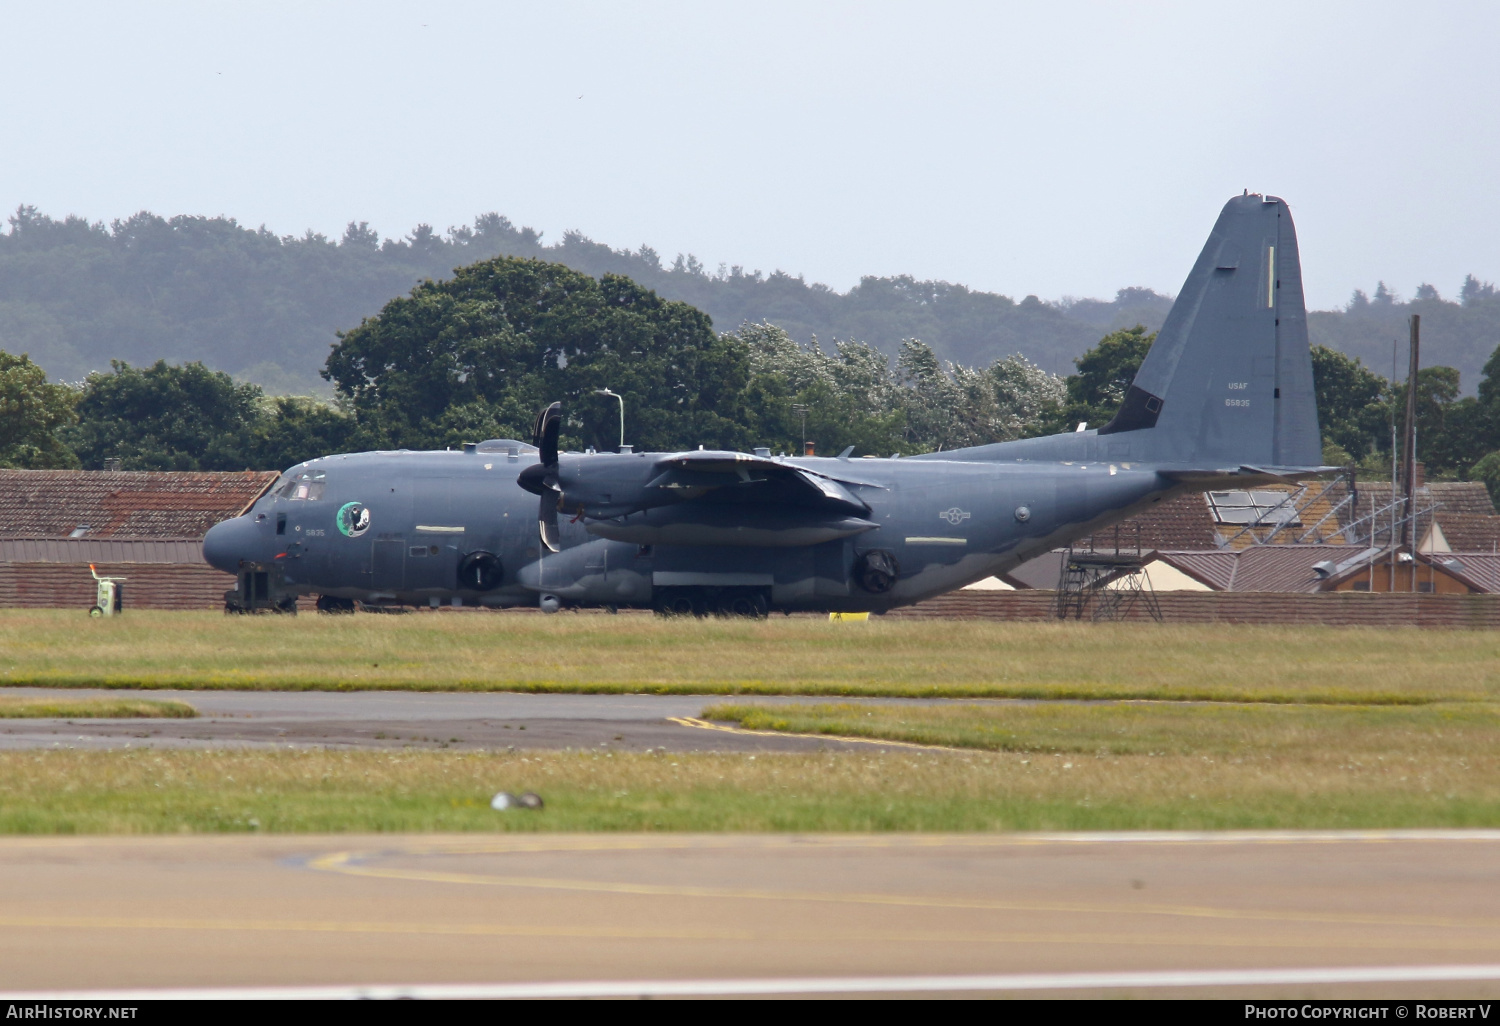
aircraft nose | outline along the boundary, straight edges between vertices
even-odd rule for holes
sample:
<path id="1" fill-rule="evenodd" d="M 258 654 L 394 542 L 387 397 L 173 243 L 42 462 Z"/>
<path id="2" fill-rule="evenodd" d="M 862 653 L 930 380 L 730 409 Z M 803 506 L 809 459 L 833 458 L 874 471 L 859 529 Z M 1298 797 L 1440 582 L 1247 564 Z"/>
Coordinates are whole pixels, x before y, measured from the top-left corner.
<path id="1" fill-rule="evenodd" d="M 221 522 L 210 528 L 203 540 L 203 553 L 206 562 L 215 568 L 230 573 L 237 573 L 241 561 L 254 560 L 260 539 L 260 532 L 252 516 L 246 515 Z"/>

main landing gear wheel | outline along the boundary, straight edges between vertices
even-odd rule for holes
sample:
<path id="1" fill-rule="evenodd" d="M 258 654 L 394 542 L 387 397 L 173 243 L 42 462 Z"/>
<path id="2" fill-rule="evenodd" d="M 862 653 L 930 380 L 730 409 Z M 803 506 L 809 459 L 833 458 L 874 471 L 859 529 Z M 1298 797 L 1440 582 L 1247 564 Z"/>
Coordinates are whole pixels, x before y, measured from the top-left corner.
<path id="1" fill-rule="evenodd" d="M 682 617 L 691 615 L 700 618 L 710 616 L 760 619 L 767 615 L 768 599 L 763 592 L 753 589 L 672 588 L 659 590 L 652 605 L 658 615 L 669 617 Z"/>
<path id="2" fill-rule="evenodd" d="M 703 614 L 696 608 L 697 604 L 691 595 L 684 593 L 679 593 L 668 596 L 660 601 L 657 606 L 657 612 L 664 616 L 675 617 Z"/>
<path id="3" fill-rule="evenodd" d="M 718 606 L 719 616 L 761 619 L 767 615 L 767 604 L 764 596 L 758 593 L 730 593 L 721 596 Z"/>

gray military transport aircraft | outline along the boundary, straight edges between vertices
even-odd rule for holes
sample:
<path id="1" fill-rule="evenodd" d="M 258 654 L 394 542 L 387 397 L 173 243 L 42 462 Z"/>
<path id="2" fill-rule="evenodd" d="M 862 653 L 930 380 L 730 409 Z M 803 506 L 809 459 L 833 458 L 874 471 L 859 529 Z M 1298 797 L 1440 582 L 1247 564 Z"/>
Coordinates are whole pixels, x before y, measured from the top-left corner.
<path id="1" fill-rule="evenodd" d="M 1297 243 L 1288 207 L 1276 197 L 1247 194 L 1228 201 L 1115 418 L 1099 428 L 904 458 L 788 457 L 726 451 L 559 453 L 560 403 L 541 412 L 532 444 L 506 439 L 465 445 L 461 451 L 387 451 L 326 456 L 295 466 L 243 516 L 213 526 L 203 542 L 206 561 L 239 577 L 229 608 L 293 607 L 298 595 L 317 594 L 319 610 L 418 605 L 649 607 L 670 614 L 764 615 L 771 610 L 883 612 L 976 582 L 1180 494 L 1293 479 L 1323 472 Z"/>

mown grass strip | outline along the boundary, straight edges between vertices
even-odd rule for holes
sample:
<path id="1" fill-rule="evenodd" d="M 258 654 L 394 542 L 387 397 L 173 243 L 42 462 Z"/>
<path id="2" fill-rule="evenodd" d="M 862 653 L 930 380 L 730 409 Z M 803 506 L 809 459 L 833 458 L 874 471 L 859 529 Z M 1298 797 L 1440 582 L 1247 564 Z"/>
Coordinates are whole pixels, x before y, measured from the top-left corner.
<path id="1" fill-rule="evenodd" d="M 194 707 L 186 703 L 175 701 L 106 698 L 74 699 L 60 696 L 40 698 L 0 696 L 0 719 L 47 718 L 76 719 L 107 718 L 195 718 L 198 714 Z"/>
<path id="2" fill-rule="evenodd" d="M 90 622 L 73 611 L 0 610 L 0 683 L 16 685 L 311 690 L 503 690 L 540 692 L 1011 698 L 1042 700 L 1118 699 L 1395 704 L 1493 700 L 1500 696 L 1500 647 L 1494 632 L 1277 626 L 880 621 L 852 624 L 782 617 L 758 622 L 659 620 L 646 616 L 543 616 L 478 612 L 403 616 L 225 617 L 216 613 L 129 611 L 122 617 Z"/>
<path id="3" fill-rule="evenodd" d="M 1149 685 L 1129 686 L 1088 683 L 1069 685 L 944 684 L 940 685 L 872 681 L 856 684 L 824 681 L 698 680 L 683 682 L 635 681 L 418 679 L 394 677 L 358 680 L 266 675 L 251 676 L 69 675 L 0 676 L 0 687 L 37 687 L 126 690 L 193 690 L 482 692 L 760 696 L 795 695 L 799 696 L 1040 700 L 1045 701 L 1129 701 L 1214 702 L 1260 704 L 1381 705 L 1419 706 L 1453 700 L 1447 696 L 1352 688 L 1303 690 L 1256 690 L 1231 686 L 1187 688 Z"/>
<path id="4" fill-rule="evenodd" d="M 1418 707 L 1150 703 L 1075 703 L 1016 705 L 961 703 L 937 705 L 807 704 L 779 705 L 723 703 L 704 708 L 702 719 L 732 723 L 749 730 L 864 738 L 927 745 L 1022 753 L 1088 753 L 1104 755 L 1211 755 L 1225 757 L 1293 756 L 1307 752 L 1341 753 L 1351 758 L 1361 755 L 1378 759 L 1425 758 L 1438 751 L 1459 759 L 1491 748 L 1500 727 L 1500 708 L 1487 703 L 1437 704 Z"/>
<path id="5" fill-rule="evenodd" d="M 221 832 L 566 831 L 918 831 L 1189 829 L 1356 829 L 1500 826 L 1500 759 L 1486 751 L 1460 753 L 1457 745 L 1439 743 L 1423 758 L 1374 757 L 1342 751 L 1291 751 L 1247 756 L 975 753 L 853 752 L 743 756 L 568 752 L 518 753 L 138 750 L 112 753 L 86 751 L 0 752 L 0 834 L 67 834 Z M 535 790 L 547 800 L 542 811 L 494 812 L 487 801 L 497 791 Z"/>

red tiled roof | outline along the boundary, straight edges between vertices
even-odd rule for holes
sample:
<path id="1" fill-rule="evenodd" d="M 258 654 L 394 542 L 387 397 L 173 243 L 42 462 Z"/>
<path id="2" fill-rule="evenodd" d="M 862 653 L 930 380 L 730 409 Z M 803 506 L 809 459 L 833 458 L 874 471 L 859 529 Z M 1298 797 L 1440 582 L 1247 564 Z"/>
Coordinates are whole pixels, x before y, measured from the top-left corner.
<path id="1" fill-rule="evenodd" d="M 276 472 L 175 472 L 0 470 L 0 537 L 65 538 L 82 525 L 89 527 L 87 537 L 200 538 L 213 524 L 237 515 L 258 498 L 279 476 Z"/>
<path id="2" fill-rule="evenodd" d="M 1500 516 L 1469 513 L 1451 513 L 1441 508 L 1435 513 L 1435 518 L 1451 550 L 1458 552 L 1480 553 L 1500 551 Z"/>
<path id="3" fill-rule="evenodd" d="M 1218 545 L 1212 515 L 1202 494 L 1189 494 L 1163 502 L 1123 522 L 1118 530 L 1119 548 L 1131 550 L 1135 549 L 1138 529 L 1140 549 L 1206 549 Z M 1116 530 L 1112 527 L 1099 532 L 1091 539 L 1086 538 L 1074 543 L 1074 550 L 1093 548 L 1111 550 L 1115 548 Z"/>
<path id="4" fill-rule="evenodd" d="M 0 537 L 0 563 L 38 563 L 93 564 L 116 563 L 203 564 L 202 539 L 140 538 L 129 539 L 59 538 L 33 539 Z"/>
<path id="5" fill-rule="evenodd" d="M 1500 593 L 1500 555 L 1492 552 L 1451 552 L 1447 553 L 1419 554 L 1419 558 L 1428 563 L 1438 566 L 1478 591 L 1491 594 Z"/>
<path id="6" fill-rule="evenodd" d="M 1429 482 L 1418 489 L 1418 508 L 1436 504 L 1441 513 L 1458 514 L 1496 515 L 1496 509 L 1483 482 L 1445 482 Z M 1359 499 L 1359 515 L 1363 516 L 1390 503 L 1391 499 L 1391 485 L 1389 481 L 1360 481 L 1358 485 Z"/>
<path id="7" fill-rule="evenodd" d="M 1202 550 L 1198 551 L 1159 551 L 1155 553 L 1157 558 L 1216 590 L 1230 590 L 1237 562 L 1238 551 L 1232 550 Z"/>
<path id="8" fill-rule="evenodd" d="M 1241 592 L 1316 592 L 1325 579 L 1314 572 L 1313 565 L 1326 561 L 1338 563 L 1349 558 L 1353 550 L 1347 545 L 1320 545 L 1273 544 L 1251 546 L 1241 550 L 1158 551 L 1157 558 L 1219 590 Z"/>

